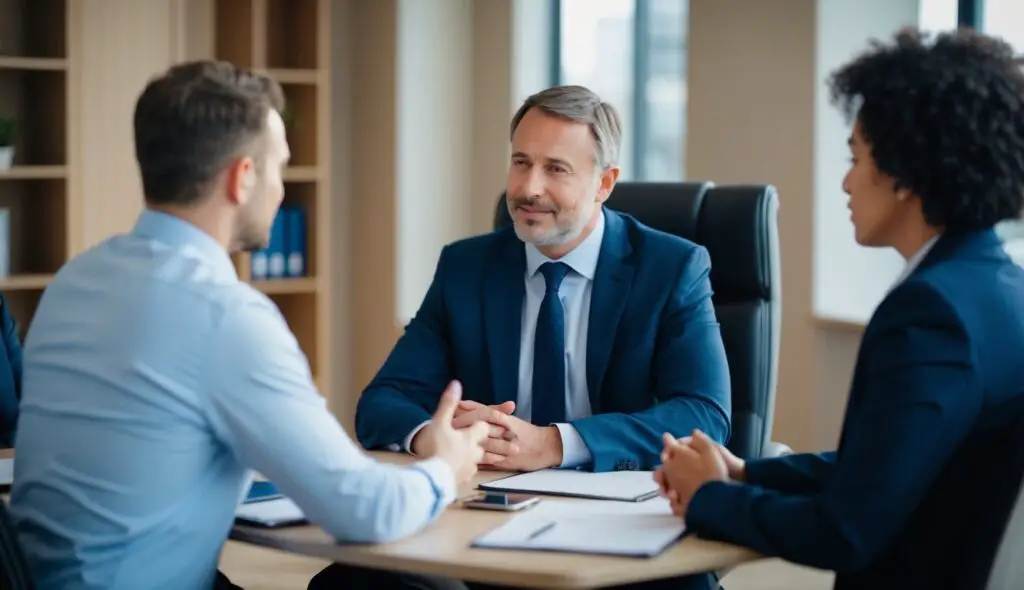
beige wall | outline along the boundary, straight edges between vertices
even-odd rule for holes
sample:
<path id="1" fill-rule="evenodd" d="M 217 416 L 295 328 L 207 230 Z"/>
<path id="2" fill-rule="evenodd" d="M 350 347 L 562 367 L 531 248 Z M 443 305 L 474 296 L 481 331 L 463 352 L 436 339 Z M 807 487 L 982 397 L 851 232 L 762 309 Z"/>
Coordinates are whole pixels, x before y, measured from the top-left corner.
<path id="1" fill-rule="evenodd" d="M 349 428 L 357 394 L 379 365 L 425 290 L 441 246 L 449 240 L 486 230 L 505 175 L 509 118 L 520 100 L 543 85 L 547 75 L 546 0 L 431 0 L 431 15 L 415 0 L 335 0 L 333 16 L 333 115 L 331 125 L 335 201 L 332 240 L 335 310 L 331 317 L 336 351 L 334 389 L 327 393 L 337 414 Z M 838 0 L 691 0 L 687 169 L 692 178 L 727 182 L 770 182 L 780 189 L 784 290 L 782 361 L 774 437 L 802 449 L 834 445 L 859 335 L 815 322 L 812 315 L 815 190 L 815 110 L 818 88 L 818 2 Z M 102 153 L 77 154 L 88 171 L 80 184 L 87 203 L 83 216 L 94 215 L 114 186 L 119 215 L 92 223 L 79 239 L 83 243 L 127 228 L 139 205 L 127 114 L 145 78 L 177 59 L 209 55 L 209 0 L 90 0 L 81 42 L 92 78 L 84 82 L 79 106 L 83 149 L 106 148 Z M 420 16 L 445 22 L 434 34 L 414 24 Z M 428 60 L 432 46 L 449 59 L 442 65 Z M 126 13 L 132 15 L 131 34 L 110 34 L 122 30 Z M 408 27 L 416 34 L 399 35 Z"/>

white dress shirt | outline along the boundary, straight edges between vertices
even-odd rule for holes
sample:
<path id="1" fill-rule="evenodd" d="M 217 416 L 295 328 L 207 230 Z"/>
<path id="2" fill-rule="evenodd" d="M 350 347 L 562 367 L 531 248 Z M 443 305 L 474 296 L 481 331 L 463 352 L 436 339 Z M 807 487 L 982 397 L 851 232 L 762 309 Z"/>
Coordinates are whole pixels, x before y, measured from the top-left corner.
<path id="1" fill-rule="evenodd" d="M 603 211 L 594 229 L 586 239 L 559 260 L 571 268 L 560 286 L 559 297 L 563 306 L 565 322 L 566 416 L 569 421 L 589 417 L 592 412 L 586 378 L 587 339 L 592 289 L 605 229 L 605 221 Z M 546 289 L 546 281 L 539 269 L 544 263 L 552 261 L 531 244 L 525 244 L 526 266 L 524 277 L 526 287 L 522 313 L 517 399 L 515 416 L 527 422 L 531 420 L 533 395 L 532 388 L 534 341 L 538 314 Z M 592 455 L 576 429 L 568 423 L 555 424 L 560 433 L 563 450 L 562 467 L 577 467 L 591 461 Z M 405 439 L 404 448 L 409 453 L 413 438 L 429 421 L 418 426 Z"/>
<path id="2" fill-rule="evenodd" d="M 402 468 L 373 461 L 345 433 L 314 386 L 306 358 L 274 302 L 238 278 L 228 253 L 208 235 L 177 217 L 146 210 L 130 235 L 111 237 L 65 265 L 51 283 L 39 305 L 26 342 L 16 470 L 10 509 L 37 588 L 132 590 L 140 588 L 213 588 L 219 555 L 255 470 L 267 476 L 300 506 L 310 520 L 341 542 L 384 542 L 409 535 L 433 521 L 455 497 L 457 490 L 451 468 L 436 458 Z"/>
<path id="3" fill-rule="evenodd" d="M 920 264 L 937 241 L 939 236 L 934 236 L 925 243 L 914 255 L 909 258 L 903 271 L 894 284 L 894 286 L 898 285 L 904 281 Z"/>

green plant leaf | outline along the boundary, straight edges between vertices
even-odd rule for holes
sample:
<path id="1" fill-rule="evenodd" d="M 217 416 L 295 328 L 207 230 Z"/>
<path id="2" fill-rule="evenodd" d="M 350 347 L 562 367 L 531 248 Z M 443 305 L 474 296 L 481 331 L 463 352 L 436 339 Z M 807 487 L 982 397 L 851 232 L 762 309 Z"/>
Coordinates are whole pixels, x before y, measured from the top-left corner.
<path id="1" fill-rule="evenodd" d="M 12 118 L 8 118 L 0 117 L 0 147 L 5 147 L 13 145 L 17 136 L 17 126 L 16 121 Z"/>

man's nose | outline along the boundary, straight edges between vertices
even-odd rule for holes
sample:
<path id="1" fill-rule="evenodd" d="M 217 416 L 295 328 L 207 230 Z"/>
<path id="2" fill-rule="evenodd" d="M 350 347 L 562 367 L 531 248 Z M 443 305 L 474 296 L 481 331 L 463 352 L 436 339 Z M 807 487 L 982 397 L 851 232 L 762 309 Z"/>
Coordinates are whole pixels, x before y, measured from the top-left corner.
<path id="1" fill-rule="evenodd" d="M 523 187 L 525 196 L 532 197 L 536 197 L 542 195 L 544 191 L 545 181 L 542 171 L 538 167 L 534 166 L 527 172 Z"/>

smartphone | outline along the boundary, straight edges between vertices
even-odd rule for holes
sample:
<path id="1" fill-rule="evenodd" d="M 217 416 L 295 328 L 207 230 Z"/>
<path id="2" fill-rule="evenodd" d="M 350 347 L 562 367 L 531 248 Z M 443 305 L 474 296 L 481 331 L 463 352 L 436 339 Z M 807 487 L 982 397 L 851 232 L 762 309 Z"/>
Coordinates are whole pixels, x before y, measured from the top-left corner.
<path id="1" fill-rule="evenodd" d="M 268 481 L 254 481 L 251 486 L 244 501 L 246 504 L 251 503 L 279 499 L 284 497 L 278 489 L 276 485 Z"/>
<path id="2" fill-rule="evenodd" d="M 540 500 L 539 496 L 524 494 L 515 494 L 495 492 L 487 492 L 465 499 L 462 504 L 464 508 L 504 511 L 519 511 L 536 505 Z"/>

